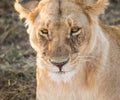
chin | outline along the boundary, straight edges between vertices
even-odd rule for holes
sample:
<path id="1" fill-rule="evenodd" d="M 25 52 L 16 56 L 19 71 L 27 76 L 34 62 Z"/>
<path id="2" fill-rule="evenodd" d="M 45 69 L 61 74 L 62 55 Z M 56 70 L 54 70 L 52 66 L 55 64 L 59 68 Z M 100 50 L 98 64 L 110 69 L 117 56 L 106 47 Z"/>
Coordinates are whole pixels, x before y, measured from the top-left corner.
<path id="1" fill-rule="evenodd" d="M 65 71 L 67 72 L 63 71 L 65 72 L 48 72 L 48 75 L 50 79 L 56 82 L 62 82 L 66 83 L 70 81 L 74 76 L 76 72 L 77 71 Z"/>

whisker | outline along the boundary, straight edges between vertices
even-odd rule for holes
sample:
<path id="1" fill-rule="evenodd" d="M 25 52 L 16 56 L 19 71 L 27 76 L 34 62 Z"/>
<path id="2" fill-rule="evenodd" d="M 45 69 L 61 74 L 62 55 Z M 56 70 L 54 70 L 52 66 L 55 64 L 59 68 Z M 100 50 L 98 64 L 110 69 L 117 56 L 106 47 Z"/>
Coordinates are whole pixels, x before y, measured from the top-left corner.
<path id="1" fill-rule="evenodd" d="M 76 63 L 79 63 L 79 61 L 88 62 L 95 61 L 99 61 L 99 58 L 98 58 L 94 56 L 78 56 L 72 61 L 72 65 Z"/>
<path id="2" fill-rule="evenodd" d="M 100 59 L 94 56 L 79 56 L 79 59 L 85 59 L 94 60 L 98 60 Z"/>

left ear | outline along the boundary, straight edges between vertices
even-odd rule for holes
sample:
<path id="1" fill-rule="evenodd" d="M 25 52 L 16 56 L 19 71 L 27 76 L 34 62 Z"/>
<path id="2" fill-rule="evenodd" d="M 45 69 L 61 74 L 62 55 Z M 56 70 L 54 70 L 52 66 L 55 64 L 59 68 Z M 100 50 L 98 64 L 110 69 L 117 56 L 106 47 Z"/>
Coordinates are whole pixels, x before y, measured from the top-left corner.
<path id="1" fill-rule="evenodd" d="M 86 12 L 89 13 L 89 14 L 94 16 L 95 15 L 100 15 L 98 14 L 104 13 L 105 8 L 106 8 L 109 3 L 108 4 L 108 0 L 83 0 L 83 2 L 85 6 L 86 7 L 84 7 Z"/>
<path id="2" fill-rule="evenodd" d="M 21 19 L 24 18 L 26 18 L 27 19 L 32 10 L 36 8 L 38 6 L 39 2 L 39 0 L 16 0 L 16 1 L 14 5 L 15 9 L 19 14 Z"/>

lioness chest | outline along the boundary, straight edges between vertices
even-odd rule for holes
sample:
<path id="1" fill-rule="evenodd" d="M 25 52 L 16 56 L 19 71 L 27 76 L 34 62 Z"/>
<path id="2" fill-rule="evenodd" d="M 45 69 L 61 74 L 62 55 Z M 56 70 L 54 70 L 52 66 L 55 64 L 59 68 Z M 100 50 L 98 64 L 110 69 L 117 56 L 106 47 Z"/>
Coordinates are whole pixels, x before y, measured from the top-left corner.
<path id="1" fill-rule="evenodd" d="M 72 85 L 74 86 L 67 85 L 61 84 L 63 85 L 57 85 L 53 84 L 55 85 L 50 85 L 50 83 L 46 84 L 47 86 L 44 85 L 42 88 L 42 86 L 38 87 L 37 97 L 41 99 L 36 99 L 39 100 L 96 100 L 94 95 L 95 95 L 93 91 L 94 91 L 93 89 L 89 89 L 81 88 L 76 85 L 77 86 Z"/>
<path id="2" fill-rule="evenodd" d="M 90 80 L 90 82 L 86 80 L 86 76 L 83 72 L 82 70 L 75 74 L 73 78 L 70 78 L 72 79 L 65 82 L 63 81 L 56 81 L 51 79 L 46 72 L 39 70 L 39 66 L 38 68 L 37 75 L 37 93 L 36 91 L 37 95 L 37 100 L 98 100 L 100 99 L 96 99 L 97 91 L 98 86 L 95 84 L 98 84 L 94 81 L 94 77 L 93 76 Z M 91 76 L 90 74 L 89 76 Z"/>

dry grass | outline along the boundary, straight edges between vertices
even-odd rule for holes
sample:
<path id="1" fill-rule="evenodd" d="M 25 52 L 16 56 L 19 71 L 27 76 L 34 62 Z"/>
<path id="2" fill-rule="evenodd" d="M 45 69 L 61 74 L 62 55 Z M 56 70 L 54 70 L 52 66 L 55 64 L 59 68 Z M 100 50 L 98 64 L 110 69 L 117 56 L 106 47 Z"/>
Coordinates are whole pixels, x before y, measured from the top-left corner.
<path id="1" fill-rule="evenodd" d="M 24 27 L 23 26 L 23 22 L 18 20 L 18 17 L 13 7 L 13 1 L 3 0 L 1 1 L 0 2 L 0 100 L 35 100 L 35 89 L 36 85 L 35 74 L 35 54 L 31 47 L 30 47 L 28 39 L 28 35 L 27 35 Z"/>
<path id="2" fill-rule="evenodd" d="M 35 100 L 35 89 L 36 85 L 35 72 L 35 53 L 33 49 L 31 47 L 28 40 L 28 35 L 27 35 L 24 27 L 23 26 L 23 21 L 19 21 L 18 18 L 17 14 L 14 10 L 13 5 L 13 0 L 0 0 L 0 100 Z M 118 0 L 111 0 L 113 1 L 108 10 L 106 10 L 106 15 L 102 15 L 101 17 L 104 22 L 108 24 L 120 24 L 120 10 L 119 12 L 120 6 L 120 1 Z"/>

